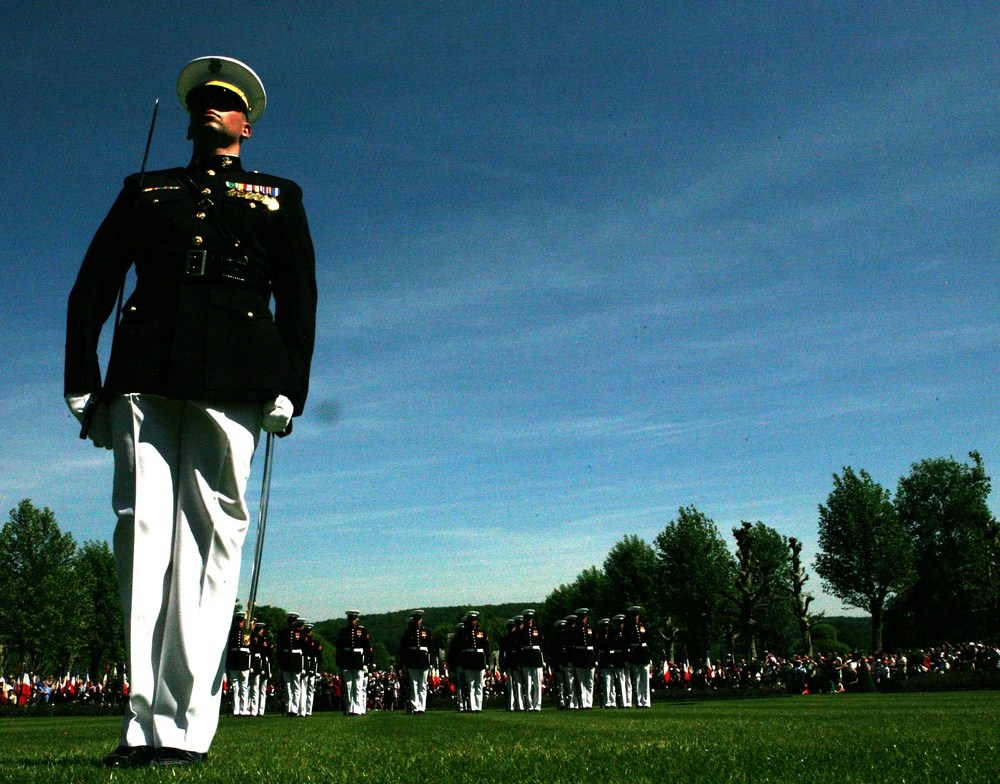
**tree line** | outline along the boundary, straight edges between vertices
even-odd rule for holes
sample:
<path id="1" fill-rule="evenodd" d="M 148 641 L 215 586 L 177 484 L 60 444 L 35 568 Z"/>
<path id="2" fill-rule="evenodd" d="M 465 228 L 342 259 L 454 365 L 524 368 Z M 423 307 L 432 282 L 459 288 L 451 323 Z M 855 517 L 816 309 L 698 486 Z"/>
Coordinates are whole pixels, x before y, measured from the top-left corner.
<path id="1" fill-rule="evenodd" d="M 1000 527 L 986 504 L 992 487 L 978 452 L 970 452 L 968 464 L 949 458 L 921 460 L 899 479 L 894 496 L 864 471 L 846 467 L 833 477 L 833 487 L 825 503 L 818 505 L 819 550 L 814 567 L 827 593 L 872 616 L 871 652 L 1000 638 Z M 686 506 L 649 542 L 630 534 L 614 545 L 601 566 L 584 569 L 571 584 L 558 586 L 538 607 L 539 620 L 547 625 L 585 605 L 593 618 L 609 617 L 636 603 L 643 607 L 647 624 L 658 633 L 669 660 L 701 662 L 707 654 L 759 658 L 765 650 L 785 655 L 813 653 L 814 634 L 823 629 L 823 617 L 809 610 L 814 597 L 806 590 L 810 577 L 801 559 L 802 541 L 785 536 L 761 521 L 744 521 L 731 529 L 731 545 L 711 518 L 693 506 Z M 26 668 L 49 673 L 88 672 L 95 677 L 124 658 L 123 624 L 113 555 L 106 541 L 88 541 L 79 547 L 70 534 L 61 532 L 50 509 L 39 510 L 26 498 L 13 511 L 0 533 L 0 674 Z M 283 609 L 262 607 L 259 614 L 276 630 L 283 622 Z M 338 622 L 322 620 L 316 630 L 333 635 Z M 496 639 L 504 633 L 503 618 L 495 618 L 493 632 Z M 392 655 L 396 639 L 386 639 L 383 659 Z M 439 632 L 446 636 L 450 626 L 442 616 Z"/>
<path id="2" fill-rule="evenodd" d="M 0 674 L 19 674 L 27 670 L 48 674 L 87 673 L 95 680 L 103 676 L 105 668 L 124 661 L 124 626 L 116 575 L 115 560 L 107 541 L 88 541 L 79 547 L 70 533 L 61 533 L 51 509 L 37 509 L 28 498 L 10 512 L 9 519 L 0 531 Z"/>
<path id="3" fill-rule="evenodd" d="M 913 464 L 909 473 L 899 479 L 894 497 L 865 471 L 846 467 L 833 477 L 833 487 L 825 503 L 818 506 L 819 546 L 815 569 L 825 590 L 848 606 L 868 612 L 872 619 L 871 651 L 999 638 L 1000 626 L 1000 527 L 987 506 L 991 485 L 978 452 L 969 453 L 970 464 L 947 458 L 926 459 Z M 809 610 L 814 597 L 805 590 L 809 578 L 801 559 L 802 543 L 759 521 L 744 521 L 732 529 L 732 549 L 714 521 L 693 506 L 683 507 L 650 544 L 631 534 L 614 545 L 601 567 L 591 566 L 568 585 L 561 585 L 544 601 L 545 615 L 555 618 L 585 604 L 594 616 L 614 614 L 631 603 L 644 606 L 648 623 L 661 634 L 669 659 L 702 661 L 709 652 L 756 658 L 764 651 L 813 654 L 812 634 L 823 619 Z"/>

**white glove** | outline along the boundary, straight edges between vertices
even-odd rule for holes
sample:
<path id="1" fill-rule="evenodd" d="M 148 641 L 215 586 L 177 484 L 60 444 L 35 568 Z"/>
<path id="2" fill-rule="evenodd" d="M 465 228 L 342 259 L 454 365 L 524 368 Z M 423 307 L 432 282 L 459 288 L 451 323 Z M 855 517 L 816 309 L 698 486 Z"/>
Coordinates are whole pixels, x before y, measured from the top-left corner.
<path id="1" fill-rule="evenodd" d="M 95 447 L 108 449 L 112 449 L 112 438 L 110 418 L 107 405 L 98 404 L 92 414 L 87 436 L 93 441 Z M 83 425 L 91 395 L 89 393 L 81 395 L 68 394 L 64 397 L 71 412 L 78 421 Z"/>
<path id="2" fill-rule="evenodd" d="M 261 427 L 265 432 L 278 434 L 285 431 L 294 413 L 294 407 L 290 400 L 282 394 L 272 400 L 265 402 L 262 408 L 262 418 Z"/>

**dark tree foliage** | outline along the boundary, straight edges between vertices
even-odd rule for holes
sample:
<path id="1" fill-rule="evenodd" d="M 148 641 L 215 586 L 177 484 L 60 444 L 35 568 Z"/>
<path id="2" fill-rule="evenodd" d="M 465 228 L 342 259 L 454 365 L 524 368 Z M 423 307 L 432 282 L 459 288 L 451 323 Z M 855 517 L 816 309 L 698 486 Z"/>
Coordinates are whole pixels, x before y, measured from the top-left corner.
<path id="1" fill-rule="evenodd" d="M 78 548 L 72 536 L 61 532 L 51 509 L 38 509 L 26 498 L 14 509 L 0 533 L 0 645 L 4 646 L 0 670 L 12 671 L 33 670 L 39 675 L 88 674 L 92 680 L 99 680 L 125 659 L 124 626 L 117 584 L 115 560 L 108 543 L 91 541 Z"/>
<path id="2" fill-rule="evenodd" d="M 892 616 L 907 643 L 933 644 L 979 638 L 994 638 L 1000 631 L 998 569 L 998 526 L 987 506 L 991 483 L 978 452 L 970 452 L 971 464 L 960 463 L 952 458 L 927 459 L 914 464 L 909 474 L 899 480 L 895 502 L 900 521 L 913 540 L 916 578 L 909 590 L 894 604 Z"/>
<path id="3" fill-rule="evenodd" d="M 664 612 L 677 627 L 679 637 L 689 661 L 702 661 L 712 642 L 720 637 L 735 609 L 736 565 L 715 523 L 693 506 L 679 508 L 677 520 L 670 521 L 654 542 L 662 567 L 662 588 Z"/>
<path id="4" fill-rule="evenodd" d="M 106 542 L 89 541 L 85 543 L 76 555 L 75 566 L 82 601 L 81 612 L 83 647 L 87 652 L 87 670 L 94 678 L 125 659 L 124 626 L 120 597 L 117 585 L 116 566 L 114 555 Z"/>
<path id="5" fill-rule="evenodd" d="M 269 639 L 273 642 L 277 642 L 280 631 L 286 627 L 287 621 L 287 611 L 283 608 L 266 605 L 259 605 L 255 608 L 254 615 L 254 621 L 264 623 L 265 634 L 270 635 Z M 239 609 L 246 609 L 240 605 Z"/>
<path id="6" fill-rule="evenodd" d="M 744 520 L 740 526 L 732 530 L 737 543 L 736 591 L 738 612 L 737 621 L 739 634 L 747 645 L 751 659 L 758 659 L 758 647 L 774 650 L 794 618 L 792 610 L 792 595 L 793 577 L 787 541 L 777 531 L 761 522 L 751 523 Z"/>
<path id="7" fill-rule="evenodd" d="M 886 490 L 872 479 L 863 469 L 857 474 L 849 467 L 844 467 L 842 476 L 833 475 L 834 487 L 825 505 L 819 505 L 819 539 L 821 551 L 816 558 L 816 571 L 821 576 L 825 588 L 848 605 L 869 612 L 872 618 L 872 651 L 882 650 L 883 613 L 888 599 L 904 590 L 912 576 L 912 554 L 910 538 L 899 518 Z"/>
<path id="8" fill-rule="evenodd" d="M 10 514 L 9 520 L 0 531 L 0 636 L 8 669 L 32 668 L 41 672 L 65 672 L 81 652 L 85 620 L 79 582 L 74 568 L 76 545 L 71 534 L 62 534 L 50 509 L 39 510 L 26 498 Z"/>
<path id="9" fill-rule="evenodd" d="M 560 585 L 548 596 L 543 604 L 539 619 L 539 625 L 544 635 L 557 620 L 583 607 L 589 608 L 591 618 L 596 618 L 621 611 L 616 609 L 612 597 L 609 582 L 603 571 L 592 565 L 579 574 L 573 583 Z"/>
<path id="10" fill-rule="evenodd" d="M 606 617 L 623 612 L 631 605 L 642 606 L 645 623 L 654 632 L 662 635 L 668 633 L 662 613 L 662 604 L 659 591 L 661 583 L 661 565 L 654 548 L 638 536 L 627 536 L 612 547 L 604 563 L 604 574 L 606 578 L 609 606 Z"/>

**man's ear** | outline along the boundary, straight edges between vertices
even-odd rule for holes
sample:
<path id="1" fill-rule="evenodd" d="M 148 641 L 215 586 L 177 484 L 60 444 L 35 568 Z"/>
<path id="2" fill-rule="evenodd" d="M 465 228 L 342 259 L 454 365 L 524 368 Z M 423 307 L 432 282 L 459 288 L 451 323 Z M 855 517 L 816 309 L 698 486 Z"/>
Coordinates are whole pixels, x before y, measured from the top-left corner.
<path id="1" fill-rule="evenodd" d="M 252 134 L 252 126 L 249 122 L 245 122 L 241 131 L 241 139 L 249 139 Z"/>

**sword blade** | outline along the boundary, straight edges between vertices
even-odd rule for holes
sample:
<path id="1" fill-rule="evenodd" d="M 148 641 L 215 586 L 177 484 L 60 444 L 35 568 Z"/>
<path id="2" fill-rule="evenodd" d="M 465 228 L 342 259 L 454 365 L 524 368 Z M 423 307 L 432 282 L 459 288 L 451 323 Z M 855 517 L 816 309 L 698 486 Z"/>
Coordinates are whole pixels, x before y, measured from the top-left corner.
<path id="1" fill-rule="evenodd" d="M 268 432 L 266 440 L 265 455 L 257 530 L 251 575 L 249 596 L 247 603 L 247 616 L 246 629 L 251 629 L 256 602 L 266 527 L 273 460 L 274 434 Z"/>

